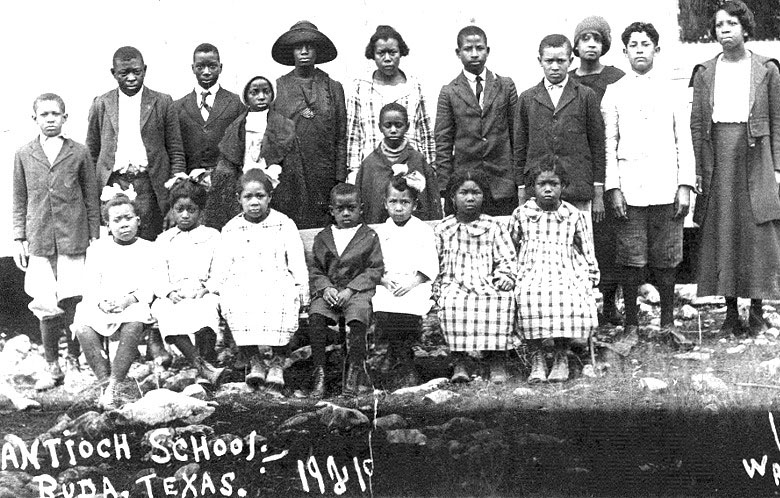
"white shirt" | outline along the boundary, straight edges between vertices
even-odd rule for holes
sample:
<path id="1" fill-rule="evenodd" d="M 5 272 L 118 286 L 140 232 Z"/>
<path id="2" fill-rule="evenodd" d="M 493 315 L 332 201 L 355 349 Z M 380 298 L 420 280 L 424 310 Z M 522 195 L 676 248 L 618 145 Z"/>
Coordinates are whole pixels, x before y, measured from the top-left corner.
<path id="1" fill-rule="evenodd" d="M 605 121 L 606 143 L 606 173 L 605 190 L 620 188 L 627 202 L 631 206 L 661 205 L 673 203 L 679 185 L 695 186 L 695 164 L 686 103 L 683 92 L 668 79 L 657 77 L 654 70 L 644 75 L 631 72 L 615 83 L 608 86 L 600 108 Z"/>
<path id="2" fill-rule="evenodd" d="M 40 136 L 40 142 L 44 152 L 51 166 L 53 166 L 56 159 L 64 143 L 64 137 L 60 134 L 54 137 L 48 137 L 42 133 Z"/>
<path id="3" fill-rule="evenodd" d="M 114 170 L 124 174 L 132 164 L 135 169 L 144 170 L 148 164 L 148 160 L 145 147 L 142 140 L 140 123 L 142 96 L 144 89 L 143 87 L 131 98 L 118 89 L 118 122 L 117 145 L 115 159 Z"/>
<path id="4" fill-rule="evenodd" d="M 335 225 L 331 225 L 331 230 L 338 255 L 340 256 L 346 248 L 349 243 L 354 237 L 360 226 L 359 223 L 356 227 L 340 229 Z"/>
<path id="5" fill-rule="evenodd" d="M 564 88 L 568 81 L 568 73 L 564 79 L 564 80 L 557 84 L 554 84 L 545 78 L 544 81 L 545 88 L 546 88 L 554 106 L 556 108 L 562 94 Z"/>
<path id="6" fill-rule="evenodd" d="M 247 113 L 245 128 L 246 133 L 245 144 L 244 171 L 257 166 L 261 159 L 260 155 L 262 142 L 267 127 L 268 111 L 268 110 Z"/>
<path id="7" fill-rule="evenodd" d="M 463 69 L 463 73 L 469 83 L 469 84 L 476 97 L 476 77 L 478 76 Z M 485 67 L 479 76 L 483 85 L 483 90 L 479 97 L 479 101 L 478 102 L 481 108 L 483 106 L 485 90 L 485 85 L 487 70 Z"/>
<path id="8" fill-rule="evenodd" d="M 204 121 L 208 119 L 210 113 L 203 105 L 203 100 L 202 92 L 210 92 L 205 98 L 206 103 L 209 107 L 209 109 L 213 109 L 216 93 L 219 91 L 220 87 L 219 83 L 215 83 L 211 88 L 205 89 L 199 85 L 195 84 L 194 90 L 196 97 L 196 102 L 199 108 Z"/>
<path id="9" fill-rule="evenodd" d="M 751 56 L 737 62 L 724 61 L 722 54 L 716 64 L 712 121 L 722 123 L 744 123 L 748 121 L 751 71 Z"/>

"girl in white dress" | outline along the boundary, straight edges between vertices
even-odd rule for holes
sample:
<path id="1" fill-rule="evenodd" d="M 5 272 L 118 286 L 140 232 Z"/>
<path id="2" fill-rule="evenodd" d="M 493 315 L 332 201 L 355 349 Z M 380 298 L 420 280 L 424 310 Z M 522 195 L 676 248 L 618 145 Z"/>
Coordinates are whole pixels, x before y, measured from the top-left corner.
<path id="1" fill-rule="evenodd" d="M 142 338 L 145 324 L 153 323 L 149 305 L 153 299 L 154 263 L 156 258 L 153 243 L 137 237 L 140 220 L 136 213 L 134 204 L 126 194 L 121 193 L 108 200 L 103 208 L 103 217 L 107 221 L 110 237 L 97 239 L 87 250 L 85 269 L 85 290 L 82 302 L 77 305 L 73 328 L 77 333 L 88 363 L 99 381 L 109 381 L 98 403 L 105 409 L 117 408 L 119 390 L 138 351 L 138 346 Z M 109 360 L 102 346 L 102 337 L 109 337 L 120 341 L 115 356 L 109 367 Z"/>
<path id="2" fill-rule="evenodd" d="M 418 380 L 412 347 L 419 338 L 421 331 L 421 317 L 429 312 L 432 305 L 431 296 L 432 292 L 431 283 L 438 275 L 438 258 L 433 230 L 428 224 L 413 216 L 419 195 L 425 188 L 425 179 L 418 171 L 411 174 L 393 176 L 387 186 L 384 204 L 389 216 L 385 222 L 375 228 L 382 247 L 385 272 L 372 300 L 376 325 L 377 338 L 388 341 L 388 356 L 392 368 L 397 363 L 401 370 L 402 385 L 416 385 Z"/>
<path id="3" fill-rule="evenodd" d="M 209 292 L 206 285 L 210 276 L 214 254 L 221 235 L 217 230 L 200 224 L 201 213 L 207 199 L 207 189 L 188 178 L 173 178 L 168 202 L 176 225 L 158 236 L 155 242 L 159 263 L 155 288 L 156 300 L 152 306 L 152 314 L 157 320 L 162 337 L 169 343 L 174 344 L 198 371 L 201 377 L 216 385 L 225 369 L 216 369 L 201 356 L 208 353 L 205 349 L 210 346 L 212 354 L 219 323 L 218 308 L 219 304 L 217 296 Z"/>
<path id="4" fill-rule="evenodd" d="M 250 369 L 245 378 L 246 383 L 256 389 L 266 383 L 266 393 L 281 397 L 281 389 L 284 385 L 283 366 L 287 346 L 294 332 L 298 329 L 300 308 L 309 302 L 308 272 L 302 243 L 295 223 L 285 215 L 269 207 L 273 191 L 270 179 L 260 169 L 250 169 L 240 177 L 237 188 L 239 201 L 243 211 L 225 225 L 215 259 L 213 273 L 208 287 L 220 295 L 221 309 L 236 342 L 250 360 Z M 261 353 L 272 356 L 268 361 L 263 361 Z"/>

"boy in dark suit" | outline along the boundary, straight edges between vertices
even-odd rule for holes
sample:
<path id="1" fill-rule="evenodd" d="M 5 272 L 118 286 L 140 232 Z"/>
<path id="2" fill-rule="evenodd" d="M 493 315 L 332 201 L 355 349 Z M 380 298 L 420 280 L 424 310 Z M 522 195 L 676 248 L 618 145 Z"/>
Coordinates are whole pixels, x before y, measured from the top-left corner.
<path id="1" fill-rule="evenodd" d="M 37 390 L 50 389 L 63 382 L 65 377 L 59 365 L 59 339 L 64 330 L 68 340 L 68 356 L 65 371 L 77 371 L 80 346 L 69 329 L 74 317 L 76 304 L 81 300 L 81 284 L 87 247 L 99 234 L 99 198 L 94 166 L 86 147 L 62 135 L 61 130 L 67 118 L 64 101 L 56 94 L 43 94 L 33 102 L 34 118 L 41 130 L 40 135 L 17 151 L 14 162 L 13 183 L 13 228 L 17 249 L 14 259 L 18 267 L 25 272 L 25 290 L 32 298 L 29 307 L 40 321 L 41 336 L 47 367 L 39 376 L 35 386 Z"/>
<path id="2" fill-rule="evenodd" d="M 175 102 L 180 124 L 186 164 L 186 172 L 201 168 L 210 171 L 216 166 L 219 156 L 218 143 L 223 138 L 226 128 L 246 110 L 239 96 L 221 87 L 218 81 L 222 68 L 218 49 L 212 44 L 202 43 L 194 49 L 192 69 L 197 81 L 194 90 Z"/>
<path id="3" fill-rule="evenodd" d="M 604 125 L 597 97 L 593 90 L 568 77 L 567 71 L 573 59 L 571 42 L 564 35 L 555 34 L 544 37 L 539 46 L 539 62 L 544 72 L 544 79 L 538 84 L 523 92 L 519 98 L 516 118 L 514 122 L 514 144 L 519 203 L 523 204 L 527 197 L 523 187 L 525 175 L 548 156 L 552 156 L 562 164 L 568 173 L 570 181 L 561 197 L 583 211 L 592 212 L 593 221 L 600 222 L 604 215 L 603 197 L 605 173 L 605 134 Z"/>
<path id="4" fill-rule="evenodd" d="M 143 85 L 147 67 L 140 52 L 135 47 L 121 47 L 114 53 L 111 71 L 119 87 L 95 98 L 89 113 L 89 121 L 86 143 L 96 167 L 99 187 L 116 184 L 126 190 L 132 185 L 137 194 L 135 202 L 141 222 L 139 236 L 152 242 L 162 230 L 163 216 L 167 211 L 168 192 L 164 185 L 174 172 L 185 172 L 185 161 L 179 124 L 172 98 L 168 95 L 151 90 Z"/>
<path id="5" fill-rule="evenodd" d="M 452 82 L 442 87 L 438 100 L 435 130 L 436 152 L 436 164 L 442 197 L 446 198 L 445 192 L 448 181 L 455 170 L 478 169 L 486 173 L 490 180 L 491 195 L 485 200 L 484 211 L 490 215 L 510 215 L 517 206 L 517 200 L 512 148 L 514 120 L 517 102 L 517 91 L 511 78 L 499 76 L 486 69 L 485 64 L 490 51 L 484 31 L 476 26 L 467 26 L 458 33 L 456 54 L 465 68 Z"/>
<path id="6" fill-rule="evenodd" d="M 324 380 L 325 346 L 328 325 L 337 323 L 340 316 L 344 317 L 348 330 L 348 366 L 343 393 L 347 395 L 357 395 L 367 353 L 366 336 L 372 313 L 371 300 L 384 272 L 383 259 L 378 235 L 362 221 L 362 205 L 358 188 L 353 184 L 341 183 L 332 188 L 330 195 L 331 202 L 330 211 L 336 223 L 324 229 L 316 235 L 312 246 L 313 260 L 309 267 L 310 289 L 312 296 L 310 311 L 310 336 L 313 362 L 315 366 L 312 396 L 318 398 L 323 396 L 325 388 Z"/>

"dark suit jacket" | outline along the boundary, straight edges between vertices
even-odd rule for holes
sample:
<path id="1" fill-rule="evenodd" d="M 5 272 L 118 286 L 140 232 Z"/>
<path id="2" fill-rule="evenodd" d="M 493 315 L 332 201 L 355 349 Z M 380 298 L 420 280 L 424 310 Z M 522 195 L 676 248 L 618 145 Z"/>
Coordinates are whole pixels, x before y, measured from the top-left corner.
<path id="1" fill-rule="evenodd" d="M 62 148 L 52 166 L 43 150 L 38 137 L 17 151 L 14 162 L 13 183 L 13 227 L 14 239 L 29 241 L 29 253 L 36 256 L 52 256 L 58 254 L 72 255 L 85 254 L 90 238 L 98 238 L 100 221 L 99 197 L 94 166 L 85 146 L 68 139 L 64 140 Z"/>
<path id="2" fill-rule="evenodd" d="M 193 91 L 175 102 L 180 125 L 185 157 L 187 173 L 198 168 L 211 169 L 215 167 L 219 158 L 219 150 L 218 145 L 229 125 L 239 117 L 246 108 L 241 101 L 239 96 L 220 87 L 214 98 L 214 103 L 207 120 L 204 122 L 198 103 L 199 96 Z"/>
<path id="3" fill-rule="evenodd" d="M 439 188 L 443 193 L 451 176 L 455 171 L 472 168 L 481 170 L 489 175 L 492 194 L 495 199 L 513 198 L 516 191 L 513 155 L 513 132 L 517 101 L 517 92 L 512 80 L 487 71 L 484 88 L 483 107 L 479 105 L 467 79 L 462 72 L 450 83 L 442 87 L 438 101 L 435 128 L 436 154 L 436 169 L 439 176 Z"/>
<path id="4" fill-rule="evenodd" d="M 143 87 L 140 122 L 142 139 L 147 152 L 148 171 L 161 212 L 166 213 L 168 209 L 168 191 L 163 185 L 175 172 L 184 172 L 186 168 L 178 119 L 172 98 L 168 95 Z M 99 189 L 106 185 L 114 167 L 118 129 L 118 89 L 114 89 L 94 99 L 89 112 L 86 143 L 96 167 Z"/>
<path id="5" fill-rule="evenodd" d="M 780 170 L 780 73 L 777 60 L 754 54 L 751 58 L 751 78 L 749 100 L 749 115 L 747 124 L 748 144 L 748 187 L 753 214 L 758 224 L 780 219 L 780 205 L 774 173 Z M 702 190 L 705 195 L 709 195 L 715 162 L 715 158 L 711 134 L 712 115 L 714 102 L 715 75 L 718 56 L 694 67 L 691 83 L 693 87 L 693 98 L 691 120 L 691 129 L 696 165 L 696 174 L 702 178 Z M 701 224 L 704 220 L 704 212 L 701 208 L 706 208 L 706 202 L 697 203 L 695 221 Z"/>
<path id="6" fill-rule="evenodd" d="M 330 226 L 325 228 L 315 236 L 312 248 L 313 264 L 309 266 L 310 284 L 311 297 L 319 297 L 326 288 L 333 287 L 339 290 L 349 288 L 357 292 L 366 291 L 374 292 L 382 277 L 384 270 L 382 253 L 379 239 L 375 231 L 363 223 L 353 238 L 346 247 L 341 255 L 338 255 Z"/>
<path id="7" fill-rule="evenodd" d="M 514 122 L 515 140 L 516 181 L 519 186 L 524 184 L 525 176 L 532 168 L 550 156 L 557 158 L 569 174 L 569 184 L 561 197 L 568 201 L 587 201 L 593 199 L 593 182 L 603 183 L 605 176 L 605 130 L 598 100 L 593 90 L 569 78 L 556 108 L 552 103 L 544 81 L 523 92 L 519 98 L 516 118 Z"/>

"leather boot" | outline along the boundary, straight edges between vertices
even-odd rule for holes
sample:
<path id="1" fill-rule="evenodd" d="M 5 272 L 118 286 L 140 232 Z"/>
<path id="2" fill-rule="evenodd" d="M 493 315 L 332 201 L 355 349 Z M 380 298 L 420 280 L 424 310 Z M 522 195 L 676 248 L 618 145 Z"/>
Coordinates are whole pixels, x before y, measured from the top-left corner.
<path id="1" fill-rule="evenodd" d="M 311 394 L 311 398 L 320 399 L 324 397 L 325 391 L 325 372 L 323 366 L 315 366 L 313 373 L 313 382 Z"/>
<path id="2" fill-rule="evenodd" d="M 217 368 L 202 358 L 198 358 L 195 365 L 200 376 L 216 387 L 219 383 L 221 378 L 225 372 L 225 368 Z"/>
<path id="3" fill-rule="evenodd" d="M 60 367 L 58 361 L 48 363 L 36 382 L 34 387 L 36 391 L 43 391 L 51 389 L 63 383 L 65 376 Z"/>
<path id="4" fill-rule="evenodd" d="M 344 396 L 354 397 L 358 395 L 360 380 L 360 376 L 362 372 L 362 365 L 350 363 L 348 367 L 347 375 L 344 383 L 343 394 Z"/>
<path id="5" fill-rule="evenodd" d="M 255 389 L 260 388 L 265 381 L 267 372 L 266 368 L 258 354 L 253 354 L 249 360 L 250 372 L 246 375 L 245 380 L 246 384 Z"/>
<path id="6" fill-rule="evenodd" d="M 210 328 L 206 327 L 196 332 L 195 337 L 195 342 L 199 355 L 204 358 L 207 362 L 214 363 L 217 359 L 216 349 L 217 337 L 216 333 Z"/>
<path id="7" fill-rule="evenodd" d="M 400 345 L 400 354 L 401 358 L 403 375 L 401 379 L 401 383 L 403 387 L 408 387 L 417 386 L 419 383 L 419 378 L 415 363 L 415 355 L 410 342 L 405 342 Z"/>

